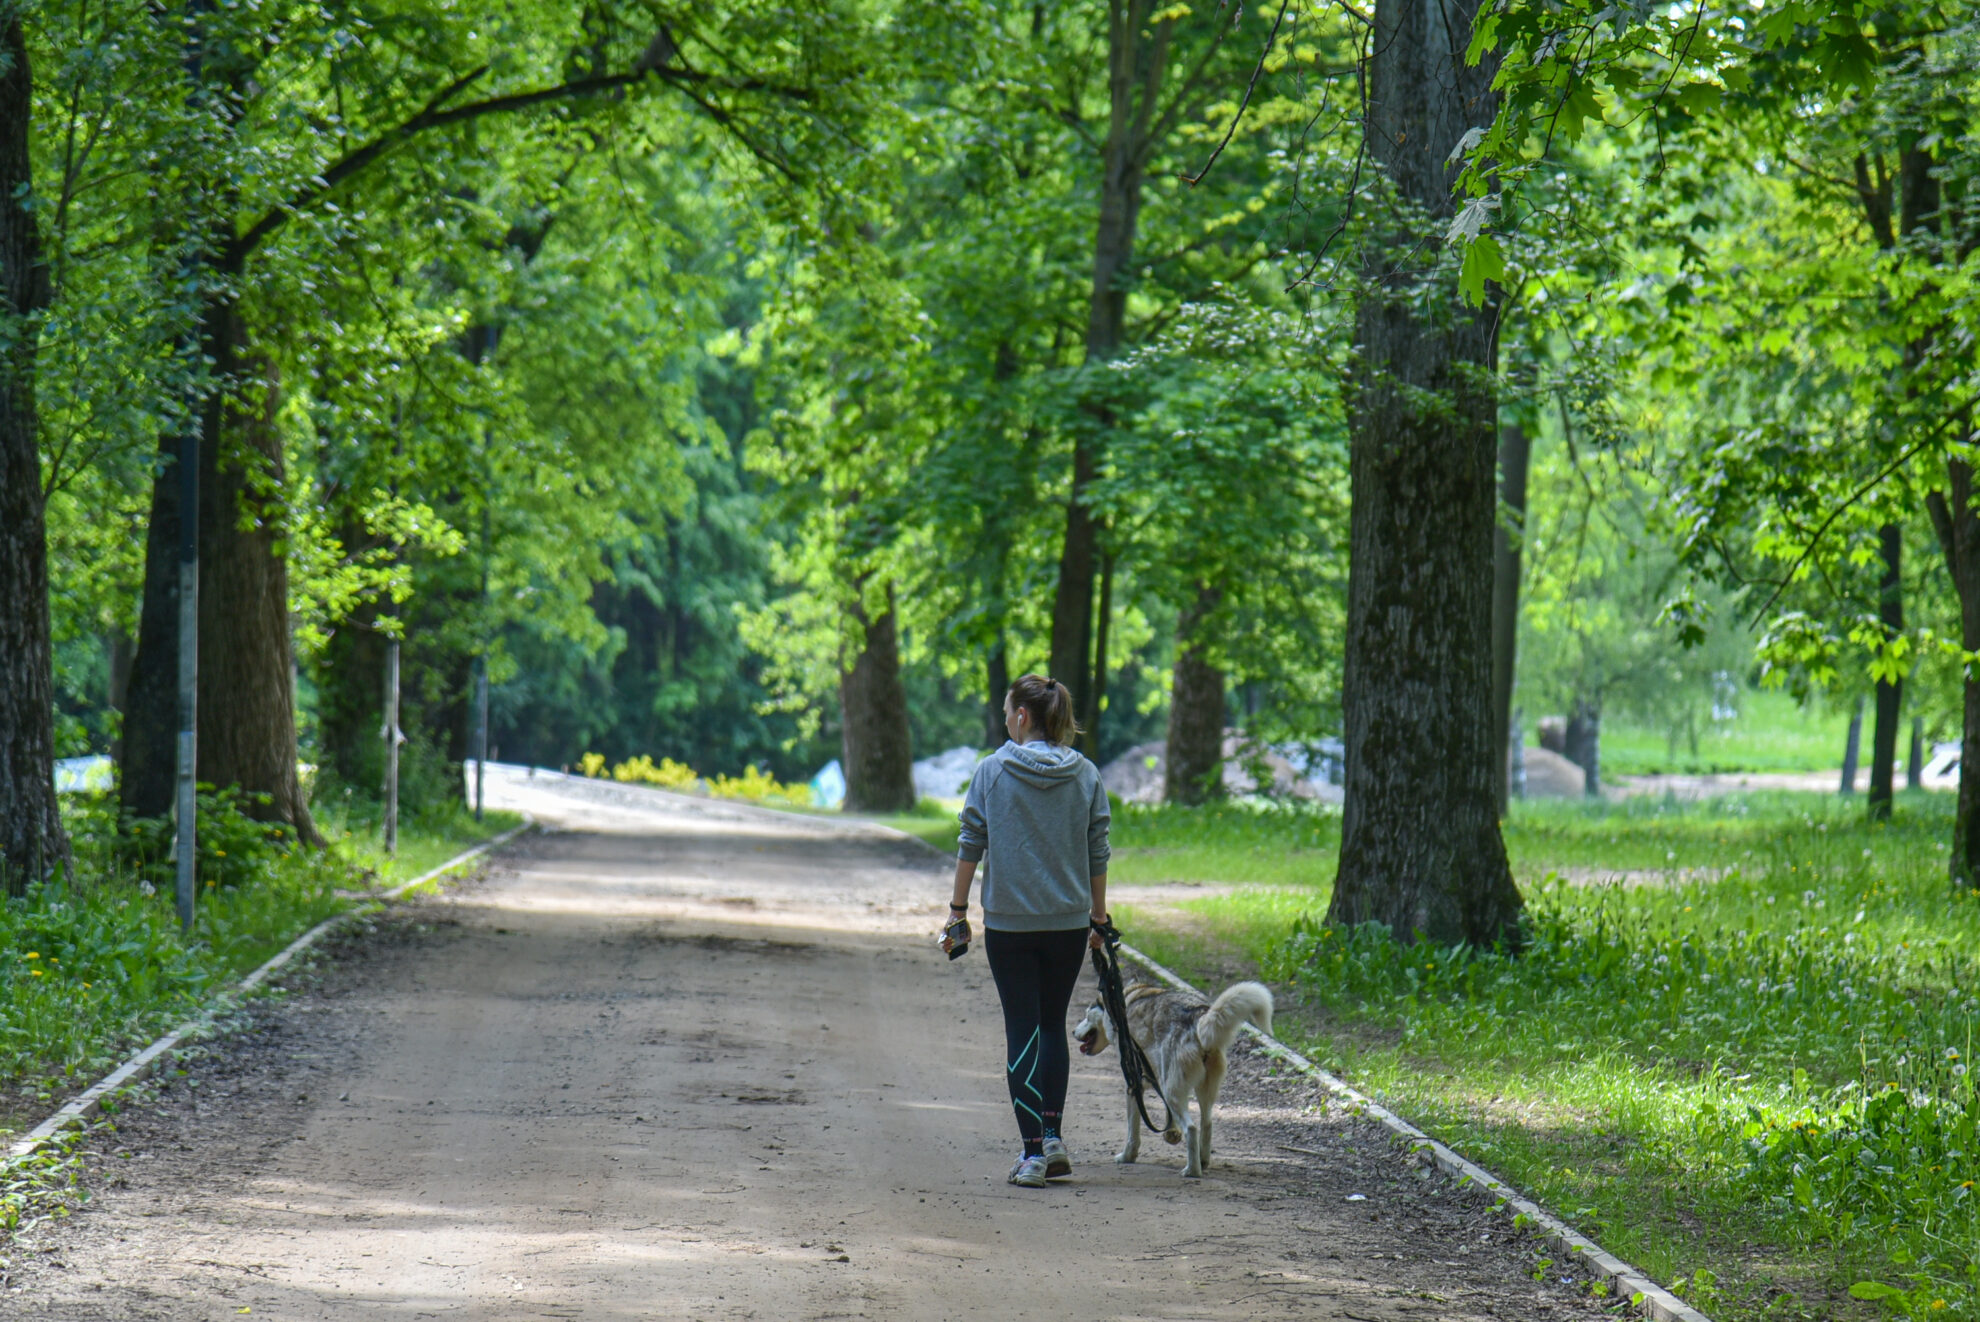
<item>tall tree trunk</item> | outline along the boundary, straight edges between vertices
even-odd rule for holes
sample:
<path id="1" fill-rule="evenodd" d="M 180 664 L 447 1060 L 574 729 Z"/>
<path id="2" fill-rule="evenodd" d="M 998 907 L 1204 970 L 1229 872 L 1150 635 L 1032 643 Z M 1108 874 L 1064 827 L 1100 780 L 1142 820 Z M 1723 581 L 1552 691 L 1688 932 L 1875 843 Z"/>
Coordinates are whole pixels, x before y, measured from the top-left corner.
<path id="1" fill-rule="evenodd" d="M 1081 438 L 1074 448 L 1072 493 L 1068 504 L 1066 530 L 1063 538 L 1053 608 L 1050 645 L 1049 675 L 1068 686 L 1075 712 L 1084 711 L 1089 695 L 1095 569 L 1097 557 L 1097 526 L 1085 502 L 1085 491 L 1096 474 L 1095 445 Z"/>
<path id="2" fill-rule="evenodd" d="M 173 804 L 178 703 L 177 681 L 179 596 L 178 555 L 181 498 L 178 477 L 178 436 L 168 433 L 160 438 L 158 472 L 154 477 L 146 535 L 146 551 L 137 642 L 128 683 L 119 774 L 120 805 L 125 816 L 149 818 L 166 816 Z"/>
<path id="3" fill-rule="evenodd" d="M 1184 611 L 1179 622 L 1165 754 L 1164 797 L 1168 802 L 1194 805 L 1225 796 L 1222 773 L 1225 708 L 1225 674 L 1208 660 L 1208 627 L 1221 598 L 1220 590 L 1200 584 L 1195 601 Z"/>
<path id="4" fill-rule="evenodd" d="M 198 780 L 243 791 L 245 808 L 258 817 L 290 824 L 308 844 L 321 842 L 298 786 L 293 696 L 293 670 L 286 604 L 286 567 L 279 536 L 278 505 L 256 494 L 257 473 L 281 474 L 280 441 L 270 415 L 258 400 L 239 405 L 230 399 L 239 382 L 243 328 L 234 304 L 215 292 L 201 311 L 201 341 L 215 386 L 201 416 L 201 471 L 199 476 L 200 630 Z M 138 816 L 161 816 L 171 805 L 177 720 L 178 598 L 176 553 L 179 504 L 176 464 L 162 467 L 154 483 L 138 647 L 132 666 L 122 794 L 125 812 Z M 231 264 L 219 273 L 223 280 L 237 280 L 241 271 Z"/>
<path id="5" fill-rule="evenodd" d="M 1854 793 L 1857 773 L 1859 768 L 1864 699 L 1859 695 L 1855 700 L 1847 729 L 1845 747 L 1840 779 L 1839 792 L 1845 796 Z"/>
<path id="6" fill-rule="evenodd" d="M 1492 654 L 1492 696 L 1495 727 L 1500 735 L 1500 751 L 1495 761 L 1499 810 L 1503 817 L 1510 795 L 1513 690 L 1514 686 L 1522 550 L 1530 442 L 1522 426 L 1510 422 L 1501 427 L 1499 444 L 1500 506 L 1495 524 L 1493 551 Z"/>
<path id="7" fill-rule="evenodd" d="M 38 320 L 50 297 L 33 203 L 30 140 L 34 92 L 20 7 L 12 7 L 0 24 L 0 222 L 0 314 L 6 321 L 0 361 L 0 877 L 13 895 L 70 859 L 69 845 L 59 817 L 53 779 L 54 738 L 52 664 L 44 495 L 39 461 L 36 392 Z"/>
<path id="8" fill-rule="evenodd" d="M 863 631 L 863 648 L 842 674 L 840 687 L 846 791 L 843 810 L 851 812 L 903 812 L 912 808 L 916 799 L 912 771 L 912 753 L 905 692 L 900 672 L 896 617 L 890 588 L 885 612 L 871 620 L 857 601 L 849 608 Z"/>
<path id="9" fill-rule="evenodd" d="M 198 747 L 199 779 L 221 786 L 239 786 L 245 793 L 242 809 L 255 818 L 291 824 L 305 843 L 321 844 L 299 784 L 286 563 L 283 551 L 282 442 L 275 421 L 278 387 L 271 366 L 261 362 L 243 383 L 248 397 L 226 411 L 233 425 L 202 450 L 199 625 L 201 644 Z"/>
<path id="10" fill-rule="evenodd" d="M 1450 154 L 1467 128 L 1492 120 L 1494 62 L 1467 65 L 1463 50 L 1479 0 L 1434 7 L 1425 0 L 1376 0 L 1365 140 L 1398 195 L 1389 230 L 1368 243 L 1351 411 L 1351 561 L 1344 665 L 1345 799 L 1340 860 L 1328 922 L 1346 925 L 1379 921 L 1403 941 L 1520 945 L 1522 901 L 1512 881 L 1499 825 L 1496 763 L 1504 745 L 1491 702 L 1492 535 L 1495 522 L 1494 308 L 1462 309 L 1453 281 L 1430 266 L 1452 209 Z M 1427 233 L 1402 221 L 1413 213 Z"/>
<path id="11" fill-rule="evenodd" d="M 1980 649 L 1980 518 L 1973 509 L 1973 468 L 1957 457 L 1947 463 L 1947 490 L 1928 492 L 1927 504 L 1960 605 L 1962 647 L 1970 653 Z M 1964 678 L 1960 777 L 1949 876 L 1955 887 L 1970 888 L 1980 885 L 1980 676 L 1970 664 Z"/>
<path id="12" fill-rule="evenodd" d="M 1923 739 L 1923 722 L 1921 717 L 1914 716 L 1911 723 L 1910 734 L 1909 753 L 1907 761 L 1907 788 L 1915 791 L 1923 788 L 1922 775 L 1924 764 Z"/>
<path id="13" fill-rule="evenodd" d="M 1595 798 L 1601 794 L 1600 761 L 1600 708 L 1598 703 L 1577 697 L 1574 703 L 1564 731 L 1564 755 L 1585 772 L 1584 797 Z"/>
<path id="14" fill-rule="evenodd" d="M 1091 687 L 1088 705 L 1079 715 L 1085 752 L 1096 762 L 1102 758 L 1102 727 L 1105 712 L 1109 659 L 1108 655 L 1113 607 L 1114 556 L 1109 552 L 1102 556 Z"/>
<path id="15" fill-rule="evenodd" d="M 1124 345 L 1129 279 L 1156 100 L 1163 82 L 1175 18 L 1154 19 L 1154 0 L 1116 0 L 1109 8 L 1109 122 L 1104 142 L 1084 362 L 1093 366 L 1114 358 Z M 1075 437 L 1072 479 L 1053 610 L 1050 652 L 1052 674 L 1069 687 L 1076 713 L 1087 713 L 1092 703 L 1092 631 L 1099 530 L 1087 504 L 1087 490 L 1097 476 L 1106 434 L 1116 422 L 1104 379 L 1089 373 L 1084 417 Z M 1089 752 L 1097 751 L 1090 739 L 1084 745 Z"/>
<path id="16" fill-rule="evenodd" d="M 989 749 L 998 748 L 1009 739 L 1005 726 L 1003 705 L 1012 682 L 1009 670 L 1007 647 L 1001 632 L 990 650 L 986 665 L 986 680 L 988 695 L 985 711 L 984 746 Z"/>
<path id="17" fill-rule="evenodd" d="M 1891 817 L 1899 723 L 1901 718 L 1902 678 L 1890 681 L 1879 680 L 1876 685 L 1875 713 L 1868 808 L 1871 819 L 1882 820 Z M 1902 529 L 1898 524 L 1886 523 L 1878 530 L 1883 573 L 1880 585 L 1879 616 L 1886 638 L 1895 638 L 1904 632 L 1902 589 Z"/>

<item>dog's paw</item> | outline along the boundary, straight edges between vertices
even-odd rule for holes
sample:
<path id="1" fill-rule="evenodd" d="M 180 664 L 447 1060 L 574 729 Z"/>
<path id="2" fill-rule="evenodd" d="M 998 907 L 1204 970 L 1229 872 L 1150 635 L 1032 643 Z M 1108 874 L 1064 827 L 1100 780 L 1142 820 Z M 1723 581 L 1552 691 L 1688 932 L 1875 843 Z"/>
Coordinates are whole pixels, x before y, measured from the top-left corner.
<path id="1" fill-rule="evenodd" d="M 1172 1145 L 1180 1144 L 1183 1140 L 1183 1132 L 1178 1128 L 1171 1128 L 1163 1133 L 1163 1137 L 1166 1142 Z"/>

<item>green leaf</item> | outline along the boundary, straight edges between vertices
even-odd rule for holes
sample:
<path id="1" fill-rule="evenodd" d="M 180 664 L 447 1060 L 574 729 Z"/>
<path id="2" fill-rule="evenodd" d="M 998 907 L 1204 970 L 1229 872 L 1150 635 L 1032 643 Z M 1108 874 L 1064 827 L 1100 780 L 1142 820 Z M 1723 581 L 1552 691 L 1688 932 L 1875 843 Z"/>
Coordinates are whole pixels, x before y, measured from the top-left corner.
<path id="1" fill-rule="evenodd" d="M 1570 144 L 1577 142 L 1583 134 L 1587 120 L 1592 119 L 1599 121 L 1604 117 L 1592 83 L 1582 79 L 1569 91 L 1562 101 L 1557 113 L 1557 132 L 1561 139 Z"/>
<path id="2" fill-rule="evenodd" d="M 1849 1289 L 1850 1295 L 1861 1300 L 1878 1300 L 1902 1296 L 1905 1292 L 1899 1288 L 1873 1281 L 1865 1281 L 1852 1284 Z"/>
<path id="3" fill-rule="evenodd" d="M 1503 281 L 1506 273 L 1503 250 L 1496 238 L 1488 234 L 1481 234 L 1467 246 L 1460 274 L 1459 286 L 1461 297 L 1470 306 L 1481 306 L 1484 301 L 1486 280 Z"/>
<path id="4" fill-rule="evenodd" d="M 1679 106 L 1692 116 L 1702 115 L 1718 108 L 1723 98 L 1723 92 L 1719 86 L 1709 83 L 1692 83 L 1683 88 L 1675 98 Z"/>

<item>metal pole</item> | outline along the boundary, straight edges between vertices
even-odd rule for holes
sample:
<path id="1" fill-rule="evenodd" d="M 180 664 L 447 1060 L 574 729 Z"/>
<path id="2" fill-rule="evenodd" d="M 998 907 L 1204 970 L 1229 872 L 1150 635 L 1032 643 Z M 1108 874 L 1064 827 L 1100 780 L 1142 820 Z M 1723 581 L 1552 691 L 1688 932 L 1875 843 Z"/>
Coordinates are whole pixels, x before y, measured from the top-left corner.
<path id="1" fill-rule="evenodd" d="M 485 775 L 489 735 L 489 691 L 486 653 L 478 660 L 477 691 L 477 747 L 474 814 L 477 821 L 483 820 L 484 811 Z"/>
<path id="2" fill-rule="evenodd" d="M 484 811 L 484 786 L 489 737 L 488 645 L 486 640 L 489 578 L 489 553 L 490 521 L 486 485 L 484 480 L 482 519 L 481 593 L 483 642 L 477 670 L 477 759 L 474 814 L 477 821 L 482 820 Z"/>
<path id="3" fill-rule="evenodd" d="M 197 868 L 197 807 L 196 803 L 199 555 L 199 479 L 202 412 L 194 408 L 185 419 L 178 456 L 179 472 L 178 692 L 179 726 L 176 742 L 176 774 L 174 860 L 176 908 L 183 932 L 190 932 L 195 918 Z M 211 6 L 206 0 L 194 0 L 188 7 L 188 33 L 184 56 L 189 108 L 199 109 L 203 84 L 203 21 Z M 198 373 L 202 358 L 202 323 L 197 313 L 185 339 L 188 370 Z M 197 289 L 203 282 L 203 251 L 197 244 L 185 262 L 190 285 Z M 189 218 L 194 235 L 201 235 L 202 218 L 196 209 Z"/>
<path id="4" fill-rule="evenodd" d="M 179 730 L 177 736 L 176 835 L 174 845 L 176 870 L 175 899 L 182 930 L 190 932 L 195 916 L 197 828 L 196 777 L 199 557 L 198 542 L 200 419 L 196 416 L 187 420 L 178 460 L 181 471 L 179 571 L 178 658 Z"/>
<path id="5" fill-rule="evenodd" d="M 395 638 L 388 643 L 385 685 L 385 721 L 381 733 L 386 741 L 384 791 L 383 847 L 388 856 L 396 853 L 398 826 L 399 745 L 401 738 L 399 726 L 400 670 L 400 642 Z"/>

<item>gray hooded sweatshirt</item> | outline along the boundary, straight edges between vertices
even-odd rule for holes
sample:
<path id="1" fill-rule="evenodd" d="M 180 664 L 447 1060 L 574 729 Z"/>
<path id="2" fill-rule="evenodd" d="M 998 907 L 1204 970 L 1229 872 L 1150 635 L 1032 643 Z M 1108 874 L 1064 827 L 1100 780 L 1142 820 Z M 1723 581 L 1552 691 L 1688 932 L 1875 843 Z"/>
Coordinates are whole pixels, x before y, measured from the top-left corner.
<path id="1" fill-rule="evenodd" d="M 1091 909 L 1091 879 L 1108 871 L 1110 806 L 1095 765 L 1077 751 L 1041 740 L 1019 745 L 1009 741 L 976 765 L 959 818 L 959 859 L 980 863 L 989 851 L 981 895 L 986 927 L 1010 932 L 1057 931 L 1085 928 Z"/>

